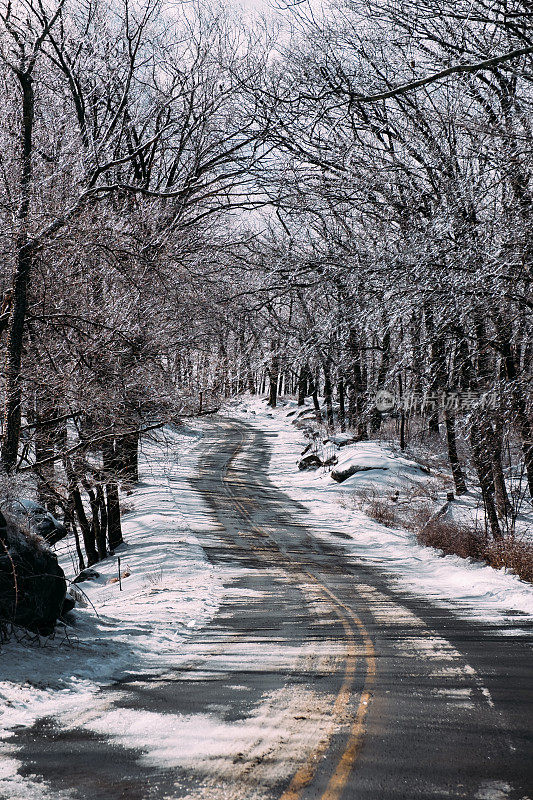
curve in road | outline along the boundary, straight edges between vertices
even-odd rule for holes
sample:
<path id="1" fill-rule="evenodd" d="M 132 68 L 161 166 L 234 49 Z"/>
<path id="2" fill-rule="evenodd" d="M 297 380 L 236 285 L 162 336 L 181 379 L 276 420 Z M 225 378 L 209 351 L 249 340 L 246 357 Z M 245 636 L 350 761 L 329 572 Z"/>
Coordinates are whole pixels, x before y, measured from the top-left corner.
<path id="1" fill-rule="evenodd" d="M 270 444 L 266 434 L 239 421 L 219 419 L 207 424 L 199 472 L 190 481 L 203 496 L 212 511 L 213 530 L 203 536 L 204 551 L 223 577 L 226 591 L 216 618 L 195 638 L 188 663 L 171 675 L 133 677 L 105 690 L 110 707 L 161 714 L 161 728 L 154 733 L 153 749 L 163 757 L 122 746 L 81 728 L 63 731 L 48 718 L 12 737 L 25 775 L 44 782 L 53 791 L 86 800 L 169 798 L 224 800 L 430 800 L 445 798 L 476 800 L 531 800 L 531 632 L 472 624 L 447 610 L 405 593 L 390 577 L 353 560 L 341 548 L 320 543 L 306 529 L 306 511 L 273 487 L 266 475 Z M 167 726 L 174 728 L 170 755 L 164 747 Z"/>

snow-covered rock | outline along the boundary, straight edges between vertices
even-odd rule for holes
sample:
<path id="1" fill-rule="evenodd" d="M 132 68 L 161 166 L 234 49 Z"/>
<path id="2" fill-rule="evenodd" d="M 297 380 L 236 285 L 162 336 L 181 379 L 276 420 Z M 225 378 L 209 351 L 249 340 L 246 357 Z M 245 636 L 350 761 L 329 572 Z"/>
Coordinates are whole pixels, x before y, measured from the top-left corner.
<path id="1" fill-rule="evenodd" d="M 351 434 L 344 432 L 340 432 L 323 441 L 325 445 L 330 442 L 340 449 L 354 443 L 357 441 L 357 437 Z"/>
<path id="2" fill-rule="evenodd" d="M 63 539 L 68 535 L 68 531 L 64 525 L 50 512 L 46 508 L 32 500 L 24 498 L 20 498 L 3 504 L 4 510 L 12 517 L 21 524 L 26 526 L 33 532 L 45 539 L 48 544 L 53 544 Z"/>
<path id="3" fill-rule="evenodd" d="M 377 442 L 361 442 L 345 446 L 336 466 L 331 472 L 331 476 L 337 483 L 343 483 L 351 479 L 351 485 L 355 486 L 364 485 L 371 485 L 377 488 L 381 485 L 384 489 L 399 488 L 404 486 L 411 482 L 427 479 L 429 472 L 428 468 L 398 454 L 391 449 Z"/>
<path id="4" fill-rule="evenodd" d="M 298 470 L 312 470 L 320 468 L 322 465 L 322 461 L 317 455 L 312 453 L 303 457 L 298 463 Z"/>

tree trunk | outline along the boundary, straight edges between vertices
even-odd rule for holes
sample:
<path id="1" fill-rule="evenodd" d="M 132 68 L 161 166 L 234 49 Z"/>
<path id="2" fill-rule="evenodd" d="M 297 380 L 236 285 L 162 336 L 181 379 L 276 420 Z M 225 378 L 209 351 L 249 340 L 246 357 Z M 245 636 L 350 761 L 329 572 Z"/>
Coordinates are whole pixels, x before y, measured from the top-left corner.
<path id="1" fill-rule="evenodd" d="M 19 230 L 16 243 L 17 259 L 13 285 L 13 295 L 12 310 L 8 330 L 4 379 L 5 383 L 5 402 L 3 424 L 3 437 L 1 457 L 3 468 L 9 472 L 16 468 L 21 427 L 22 383 L 21 367 L 27 304 L 27 294 L 30 274 L 35 254 L 28 238 L 28 223 L 30 210 L 31 187 L 33 174 L 32 151 L 32 141 L 34 121 L 34 94 L 32 76 L 26 72 L 19 72 L 18 77 L 22 91 L 22 111 L 20 132 L 22 165 L 20 183 L 20 203 L 17 215 Z"/>
<path id="2" fill-rule="evenodd" d="M 334 427 L 334 422 L 331 375 L 329 362 L 328 360 L 323 364 L 324 378 L 324 397 L 326 408 L 326 415 L 327 425 L 332 428 Z"/>
<path id="3" fill-rule="evenodd" d="M 384 388 L 385 383 L 389 369 L 391 354 L 390 332 L 386 331 L 383 337 L 382 351 L 382 355 L 376 383 L 376 392 Z M 372 434 L 377 434 L 381 428 L 382 415 L 380 411 L 374 407 L 372 412 L 370 424 Z"/>
<path id="4" fill-rule="evenodd" d="M 107 551 L 105 533 L 102 529 L 100 519 L 100 505 L 96 493 L 93 489 L 87 489 L 91 507 L 92 515 L 92 526 L 97 548 L 99 560 L 105 559 L 107 555 Z"/>
<path id="5" fill-rule="evenodd" d="M 340 428 L 343 433 L 346 429 L 346 422 L 345 399 L 345 393 L 344 380 L 342 375 L 340 375 L 338 383 L 338 389 L 339 411 L 339 418 Z"/>
<path id="6" fill-rule="evenodd" d="M 403 451 L 406 447 L 406 422 L 404 405 L 403 400 L 404 396 L 403 389 L 403 385 L 401 373 L 399 373 L 398 376 L 399 401 L 400 403 L 400 449 Z"/>
<path id="7" fill-rule="evenodd" d="M 490 450 L 492 466 L 492 474 L 494 486 L 494 497 L 497 511 L 499 519 L 508 519 L 511 512 L 511 505 L 508 494 L 503 469 L 502 460 L 503 438 L 503 426 L 500 414 L 498 411 L 498 418 L 495 424 L 492 437 L 492 441 Z"/>
<path id="8" fill-rule="evenodd" d="M 44 463 L 36 468 L 37 486 L 37 493 L 38 501 L 50 511 L 54 513 L 56 505 L 55 484 L 55 465 L 53 460 L 59 427 L 56 421 L 59 414 L 57 406 L 49 401 L 38 392 L 36 396 L 35 431 L 35 459 L 37 464 L 51 458 L 48 463 Z"/>
<path id="9" fill-rule="evenodd" d="M 430 375 L 429 390 L 431 401 L 431 410 L 428 420 L 428 430 L 432 433 L 438 435 L 440 432 L 439 424 L 441 400 L 444 396 L 447 382 L 446 357 L 445 343 L 442 334 L 435 329 L 433 314 L 433 310 L 429 302 L 424 307 L 424 315 L 427 335 L 430 342 Z"/>
<path id="10" fill-rule="evenodd" d="M 105 543 L 108 532 L 108 518 L 106 502 L 104 492 L 101 484 L 99 483 L 96 487 L 96 496 L 98 505 L 99 517 L 99 521 L 103 542 Z"/>
<path id="11" fill-rule="evenodd" d="M 108 535 L 109 547 L 112 552 L 115 548 L 123 542 L 121 525 L 120 506 L 118 487 L 115 482 L 109 482 L 106 486 L 107 505 Z"/>
<path id="12" fill-rule="evenodd" d="M 76 552 L 78 559 L 78 567 L 79 571 L 85 569 L 85 563 L 79 537 L 78 530 L 75 520 L 75 512 L 72 495 L 70 495 L 67 502 L 65 510 L 65 525 L 69 531 L 70 529 L 74 535 Z"/>
<path id="13" fill-rule="evenodd" d="M 275 353 L 272 357 L 269 372 L 269 397 L 268 404 L 274 409 L 277 405 L 278 380 L 279 378 L 279 356 Z"/>
<path id="14" fill-rule="evenodd" d="M 248 390 L 251 395 L 255 395 L 256 391 L 255 378 L 251 366 L 249 352 L 246 355 L 246 377 Z"/>
<path id="15" fill-rule="evenodd" d="M 21 371 L 23 342 L 27 302 L 27 288 L 32 260 L 31 255 L 20 253 L 14 286 L 14 294 L 13 309 L 8 336 L 5 381 L 4 435 L 2 446 L 2 463 L 5 470 L 9 472 L 16 467 L 20 437 L 22 408 L 22 380 Z"/>
<path id="16" fill-rule="evenodd" d="M 139 478 L 138 463 L 139 441 L 139 435 L 138 431 L 134 431 L 124 435 L 118 439 L 115 447 L 115 465 L 119 475 L 125 482 L 133 484 L 138 483 Z M 125 424 L 129 427 L 133 427 L 135 423 L 133 423 L 128 420 Z"/>
<path id="17" fill-rule="evenodd" d="M 364 417 L 365 377 L 361 363 L 361 351 L 359 339 L 356 330 L 352 328 L 349 333 L 348 342 L 349 359 L 350 363 L 349 378 L 347 381 L 348 391 L 348 423 L 349 427 L 356 428 L 359 439 L 366 439 L 367 435 Z"/>
<path id="18" fill-rule="evenodd" d="M 411 378 L 411 389 L 415 395 L 420 395 L 422 391 L 422 378 L 424 370 L 424 362 L 422 340 L 422 314 L 418 310 L 412 314 L 410 321 L 409 328 L 412 347 Z"/>
<path id="19" fill-rule="evenodd" d="M 458 456 L 456 439 L 455 422 L 455 415 L 449 411 L 445 410 L 444 418 L 445 422 L 448 450 L 448 454 L 454 482 L 456 495 L 460 496 L 465 494 L 467 491 L 465 476 Z"/>
<path id="20" fill-rule="evenodd" d="M 84 509 L 80 491 L 78 487 L 71 488 L 71 496 L 72 500 L 80 526 L 86 554 L 88 567 L 98 562 L 98 554 L 96 546 L 95 532 L 88 520 Z"/>
<path id="21" fill-rule="evenodd" d="M 500 527 L 494 499 L 494 486 L 492 476 L 492 464 L 489 455 L 487 436 L 480 422 L 474 421 L 471 427 L 471 442 L 474 462 L 480 485 L 488 524 L 494 539 L 499 540 L 503 539 Z"/>
<path id="22" fill-rule="evenodd" d="M 298 380 L 298 406 L 303 406 L 305 402 L 305 398 L 308 392 L 308 374 L 309 370 L 307 365 L 302 365 L 300 368 Z"/>
<path id="23" fill-rule="evenodd" d="M 510 321 L 498 313 L 494 318 L 495 325 L 498 332 L 498 336 L 502 358 L 502 364 L 501 377 L 511 384 L 511 399 L 513 412 L 522 441 L 522 447 L 530 497 L 533 503 L 533 424 L 527 408 L 527 400 L 519 372 L 520 368 L 511 345 L 511 337 L 512 331 Z"/>
<path id="24" fill-rule="evenodd" d="M 318 375 L 313 376 L 310 372 L 309 377 L 310 384 L 309 389 L 312 399 L 316 417 L 317 422 L 322 423 L 322 417 L 318 395 Z"/>
<path id="25" fill-rule="evenodd" d="M 104 471 L 106 479 L 107 523 L 109 548 L 112 553 L 117 546 L 123 542 L 121 525 L 120 504 L 120 499 L 118 487 L 115 478 L 117 473 L 116 454 L 112 443 L 108 443 L 102 450 Z"/>

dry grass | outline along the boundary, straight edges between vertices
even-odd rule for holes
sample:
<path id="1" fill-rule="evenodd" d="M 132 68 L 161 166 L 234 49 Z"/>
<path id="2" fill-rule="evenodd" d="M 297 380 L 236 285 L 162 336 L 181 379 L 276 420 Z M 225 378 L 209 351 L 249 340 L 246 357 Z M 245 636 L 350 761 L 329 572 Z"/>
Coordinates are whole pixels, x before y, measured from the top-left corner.
<path id="1" fill-rule="evenodd" d="M 397 506 L 392 502 L 386 499 L 374 497 L 365 506 L 365 513 L 379 523 L 387 527 L 395 527 L 398 523 Z"/>
<path id="2" fill-rule="evenodd" d="M 152 586 L 156 586 L 162 583 L 163 577 L 163 568 L 161 567 L 160 569 L 154 572 L 147 575 L 147 579 Z"/>
<path id="3" fill-rule="evenodd" d="M 447 554 L 454 554 L 464 558 L 472 558 L 486 563 L 496 569 L 504 568 L 515 573 L 523 580 L 533 583 L 533 543 L 520 540 L 510 537 L 497 541 L 488 538 L 483 531 L 458 523 L 443 519 L 432 519 L 417 531 L 417 538 L 420 544 L 433 547 L 442 551 Z"/>
<path id="4" fill-rule="evenodd" d="M 514 572 L 523 580 L 533 583 L 533 543 L 521 541 L 509 538 L 499 542 L 491 541 L 486 549 L 485 559 L 491 566 L 497 569 L 505 568 Z"/>
<path id="5" fill-rule="evenodd" d="M 481 528 L 460 523 L 441 517 L 435 517 L 435 499 L 433 487 L 420 485 L 400 497 L 379 495 L 370 489 L 361 489 L 350 497 L 343 500 L 343 505 L 354 506 L 382 525 L 407 529 L 414 532 L 420 544 L 438 549 L 447 554 L 483 561 L 495 569 L 505 569 L 518 575 L 522 580 L 533 583 L 533 542 L 509 536 L 499 542 L 489 538 Z"/>
<path id="6" fill-rule="evenodd" d="M 417 538 L 420 544 L 430 546 L 441 550 L 446 554 L 455 554 L 463 558 L 473 558 L 477 560 L 482 560 L 486 547 L 486 539 L 484 534 L 480 531 L 458 523 L 441 519 L 431 519 L 417 533 Z"/>
<path id="7" fill-rule="evenodd" d="M 345 507 L 354 507 L 363 512 L 368 516 L 379 523 L 389 527 L 393 527 L 400 523 L 397 513 L 398 509 L 394 498 L 384 496 L 372 490 L 365 488 L 354 492 L 341 498 L 341 504 Z"/>
<path id="8" fill-rule="evenodd" d="M 405 513 L 405 518 L 403 526 L 409 530 L 415 532 L 418 536 L 418 532 L 424 529 L 424 528 L 435 513 L 435 504 L 428 500 L 419 503 L 409 505 Z"/>
<path id="9" fill-rule="evenodd" d="M 415 531 L 420 530 L 427 522 L 434 512 L 435 503 L 438 498 L 437 488 L 429 482 L 416 484 L 401 493 L 397 491 L 390 494 L 383 494 L 369 488 L 361 488 L 353 492 L 349 498 L 341 501 L 344 505 L 351 505 L 362 511 L 375 521 L 388 527 L 399 527 Z"/>

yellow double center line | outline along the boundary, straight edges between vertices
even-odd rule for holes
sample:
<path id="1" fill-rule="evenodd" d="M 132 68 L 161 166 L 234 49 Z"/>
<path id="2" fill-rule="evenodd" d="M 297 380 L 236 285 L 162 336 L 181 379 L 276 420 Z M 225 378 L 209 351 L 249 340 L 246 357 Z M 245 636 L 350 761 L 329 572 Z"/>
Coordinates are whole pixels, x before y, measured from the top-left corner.
<path id="1" fill-rule="evenodd" d="M 347 642 L 345 671 L 342 685 L 338 693 L 332 710 L 334 718 L 338 718 L 345 712 L 353 692 L 356 669 L 357 654 L 355 628 L 364 644 L 364 657 L 366 665 L 366 673 L 363 687 L 344 750 L 320 800 L 339 800 L 347 784 L 363 742 L 365 717 L 372 697 L 372 689 L 376 674 L 376 657 L 373 642 L 361 619 L 326 586 L 310 572 L 301 570 L 330 602 L 346 633 Z M 281 795 L 280 800 L 299 800 L 304 790 L 311 782 L 322 759 L 329 747 L 332 733 L 318 743 L 306 761 L 294 775 L 289 786 Z M 231 488 L 232 482 L 226 477 L 231 463 L 241 449 L 244 438 L 244 433 L 241 441 L 224 467 L 221 474 L 222 482 L 228 495 L 236 507 L 248 521 L 252 530 L 263 538 L 266 533 L 253 523 L 248 512 L 234 494 Z M 250 544 L 251 549 L 260 552 L 260 548 Z M 296 559 L 292 559 L 295 565 L 301 567 Z"/>

